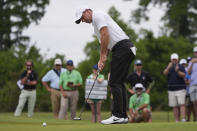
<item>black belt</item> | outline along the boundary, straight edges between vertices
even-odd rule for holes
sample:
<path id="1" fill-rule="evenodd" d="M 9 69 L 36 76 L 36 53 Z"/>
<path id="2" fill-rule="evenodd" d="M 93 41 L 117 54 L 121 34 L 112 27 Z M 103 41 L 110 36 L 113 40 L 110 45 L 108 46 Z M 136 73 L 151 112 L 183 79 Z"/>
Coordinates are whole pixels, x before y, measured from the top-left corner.
<path id="1" fill-rule="evenodd" d="M 24 88 L 24 90 L 31 91 L 35 90 L 35 88 Z"/>
<path id="2" fill-rule="evenodd" d="M 129 48 L 134 46 L 132 42 L 128 39 L 123 39 L 125 40 L 122 40 L 118 42 L 113 46 L 112 51 L 112 52 L 119 48 L 123 46 L 125 47 L 129 47 Z"/>

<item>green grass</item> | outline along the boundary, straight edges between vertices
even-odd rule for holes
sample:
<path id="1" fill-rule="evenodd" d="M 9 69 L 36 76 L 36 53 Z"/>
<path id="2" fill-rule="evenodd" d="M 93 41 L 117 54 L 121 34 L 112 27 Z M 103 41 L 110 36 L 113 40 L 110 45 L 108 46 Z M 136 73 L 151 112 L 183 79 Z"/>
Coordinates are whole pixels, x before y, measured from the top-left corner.
<path id="1" fill-rule="evenodd" d="M 52 113 L 35 113 L 33 117 L 32 118 L 28 118 L 26 113 L 23 113 L 22 116 L 18 117 L 14 117 L 12 113 L 0 113 L 0 131 L 123 131 L 153 131 L 151 130 L 160 131 L 196 131 L 197 129 L 197 123 L 195 122 L 179 123 L 175 123 L 173 117 L 172 112 L 170 112 L 169 116 L 169 123 L 168 120 L 168 113 L 166 112 L 153 112 L 153 121 L 152 123 L 148 123 L 126 124 L 122 124 L 104 125 L 97 123 L 96 124 L 91 122 L 90 117 L 90 112 L 84 112 L 83 117 L 82 115 L 82 120 L 77 121 L 69 120 L 59 120 L 53 119 Z M 102 112 L 102 117 L 103 119 L 107 118 L 110 114 L 111 113 L 106 112 Z M 43 127 L 42 124 L 44 122 L 48 123 L 46 127 Z"/>

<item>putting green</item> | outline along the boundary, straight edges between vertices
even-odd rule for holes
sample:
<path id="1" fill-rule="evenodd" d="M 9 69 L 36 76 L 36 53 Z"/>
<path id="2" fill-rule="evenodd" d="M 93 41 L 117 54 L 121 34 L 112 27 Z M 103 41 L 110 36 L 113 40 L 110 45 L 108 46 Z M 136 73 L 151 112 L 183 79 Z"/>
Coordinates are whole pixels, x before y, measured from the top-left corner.
<path id="1" fill-rule="evenodd" d="M 170 121 L 168 123 L 168 113 L 166 112 L 153 112 L 153 121 L 152 123 L 148 123 L 126 124 L 122 124 L 104 125 L 97 123 L 96 124 L 91 122 L 90 117 L 91 119 L 91 113 L 89 112 L 84 112 L 83 117 L 82 115 L 82 120 L 57 120 L 52 117 L 52 113 L 35 113 L 33 117 L 32 118 L 28 118 L 24 112 L 21 117 L 15 117 L 14 118 L 13 113 L 0 113 L 0 131 L 122 131 L 120 130 L 129 131 L 150 131 L 154 130 L 159 131 L 196 131 L 197 129 L 197 122 L 175 123 L 172 116 L 172 113 L 169 114 L 169 119 Z M 110 113 L 106 112 L 102 113 L 102 118 L 106 118 L 108 117 Z M 45 127 L 42 126 L 43 121 L 47 123 L 47 126 Z"/>

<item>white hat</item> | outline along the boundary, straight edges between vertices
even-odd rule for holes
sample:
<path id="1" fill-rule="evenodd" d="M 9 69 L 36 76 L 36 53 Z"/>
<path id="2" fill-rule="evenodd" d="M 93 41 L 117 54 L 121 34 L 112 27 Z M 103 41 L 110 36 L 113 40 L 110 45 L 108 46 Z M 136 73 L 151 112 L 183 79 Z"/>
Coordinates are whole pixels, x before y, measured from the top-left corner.
<path id="1" fill-rule="evenodd" d="M 178 61 L 179 57 L 177 53 L 173 53 L 171 56 L 171 61 L 173 59 L 177 59 Z"/>
<path id="2" fill-rule="evenodd" d="M 193 52 L 197 52 L 197 45 L 195 48 L 194 46 Z"/>
<path id="3" fill-rule="evenodd" d="M 145 90 L 144 86 L 140 83 L 136 83 L 134 87 L 133 86 L 134 93 L 136 90 L 136 88 L 141 88 L 144 92 Z"/>
<path id="4" fill-rule="evenodd" d="M 54 65 L 62 65 L 61 59 L 57 58 L 59 59 L 55 59 Z"/>
<path id="5" fill-rule="evenodd" d="M 89 7 L 85 5 L 83 5 L 81 6 L 76 9 L 75 18 L 75 23 L 78 24 L 82 21 L 80 20 L 84 11 L 87 9 L 89 9 Z"/>
<path id="6" fill-rule="evenodd" d="M 186 59 L 181 59 L 179 63 L 180 64 L 187 64 L 187 63 Z"/>

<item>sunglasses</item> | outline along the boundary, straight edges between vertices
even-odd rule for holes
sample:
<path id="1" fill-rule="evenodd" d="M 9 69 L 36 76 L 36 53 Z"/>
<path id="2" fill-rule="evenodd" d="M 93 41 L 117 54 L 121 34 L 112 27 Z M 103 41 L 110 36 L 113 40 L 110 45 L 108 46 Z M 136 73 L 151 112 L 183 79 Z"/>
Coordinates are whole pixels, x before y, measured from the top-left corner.
<path id="1" fill-rule="evenodd" d="M 28 65 L 28 64 L 25 66 L 31 66 L 33 65 Z"/>

